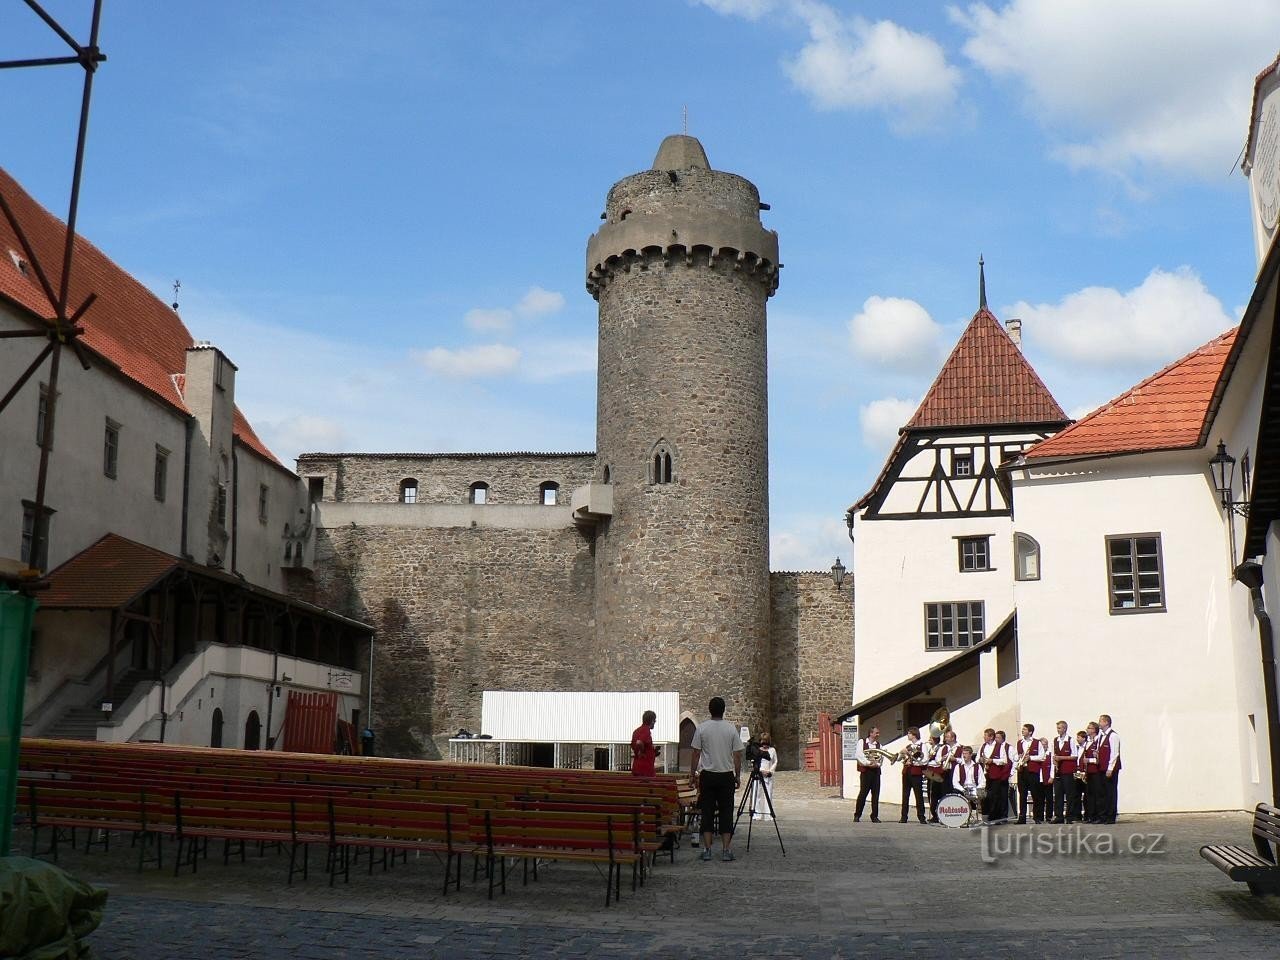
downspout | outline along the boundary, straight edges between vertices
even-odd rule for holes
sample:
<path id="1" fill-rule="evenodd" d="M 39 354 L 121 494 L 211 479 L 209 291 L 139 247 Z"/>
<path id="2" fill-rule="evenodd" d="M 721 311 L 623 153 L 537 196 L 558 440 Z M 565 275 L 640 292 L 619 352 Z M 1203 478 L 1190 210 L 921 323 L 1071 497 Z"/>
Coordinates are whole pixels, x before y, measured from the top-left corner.
<path id="1" fill-rule="evenodd" d="M 1272 802 L 1280 804 L 1280 703 L 1277 696 L 1276 663 L 1272 621 L 1266 609 L 1262 592 L 1263 568 L 1257 561 L 1247 560 L 1238 565 L 1233 572 L 1234 578 L 1249 589 L 1258 626 L 1263 676 L 1269 752 L 1271 772 Z"/>
<path id="2" fill-rule="evenodd" d="M 238 575 L 237 562 L 238 532 L 238 454 L 233 441 L 232 448 L 232 470 L 231 511 L 231 538 L 230 561 L 230 572 L 234 575 Z"/>
<path id="3" fill-rule="evenodd" d="M 187 560 L 193 559 L 188 549 L 188 519 L 190 503 L 190 485 L 192 440 L 196 423 L 195 416 L 189 416 L 185 425 L 182 502 L 180 556 Z"/>

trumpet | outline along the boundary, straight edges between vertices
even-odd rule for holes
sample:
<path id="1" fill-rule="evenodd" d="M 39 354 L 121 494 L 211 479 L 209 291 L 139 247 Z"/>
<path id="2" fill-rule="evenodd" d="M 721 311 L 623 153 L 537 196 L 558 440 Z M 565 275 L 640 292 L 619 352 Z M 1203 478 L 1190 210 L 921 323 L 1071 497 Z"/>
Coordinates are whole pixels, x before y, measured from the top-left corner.
<path id="1" fill-rule="evenodd" d="M 887 759 L 892 764 L 896 764 L 903 754 L 899 753 L 894 753 L 878 748 L 867 748 L 864 755 L 869 759 L 883 761 Z"/>

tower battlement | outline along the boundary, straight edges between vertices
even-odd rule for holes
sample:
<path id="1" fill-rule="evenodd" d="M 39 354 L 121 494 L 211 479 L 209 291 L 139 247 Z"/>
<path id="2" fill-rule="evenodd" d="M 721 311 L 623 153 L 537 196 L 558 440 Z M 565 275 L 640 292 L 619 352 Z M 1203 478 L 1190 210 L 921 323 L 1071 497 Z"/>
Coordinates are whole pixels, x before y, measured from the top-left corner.
<path id="1" fill-rule="evenodd" d="M 587 244 L 586 289 L 598 300 L 601 286 L 620 271 L 647 269 L 659 260 L 662 265 L 715 266 L 724 262 L 762 282 L 771 296 L 778 286 L 778 235 L 761 224 L 759 191 L 750 181 L 738 175 L 711 169 L 701 143 L 685 134 L 667 137 L 660 147 L 652 169 L 633 174 L 616 183 L 608 193 L 604 215 L 605 223 Z"/>

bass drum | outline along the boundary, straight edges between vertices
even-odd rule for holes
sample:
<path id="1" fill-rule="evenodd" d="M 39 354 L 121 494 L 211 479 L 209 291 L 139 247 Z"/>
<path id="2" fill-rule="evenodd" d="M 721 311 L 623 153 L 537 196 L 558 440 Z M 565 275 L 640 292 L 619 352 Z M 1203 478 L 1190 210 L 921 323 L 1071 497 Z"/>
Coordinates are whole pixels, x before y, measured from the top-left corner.
<path id="1" fill-rule="evenodd" d="M 947 827 L 964 827 L 969 824 L 973 809 L 970 799 L 961 793 L 951 793 L 943 796 L 938 803 L 937 816 L 940 823 Z"/>

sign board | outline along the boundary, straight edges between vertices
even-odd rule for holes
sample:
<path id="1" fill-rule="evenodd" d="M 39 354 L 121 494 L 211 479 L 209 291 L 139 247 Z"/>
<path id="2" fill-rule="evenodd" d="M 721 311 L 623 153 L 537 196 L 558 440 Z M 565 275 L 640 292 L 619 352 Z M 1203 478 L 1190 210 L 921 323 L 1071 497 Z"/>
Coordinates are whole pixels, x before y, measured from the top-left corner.
<path id="1" fill-rule="evenodd" d="M 1274 65 L 1257 78 L 1254 94 L 1254 108 L 1246 154 L 1242 167 L 1249 179 L 1258 262 L 1260 266 L 1275 238 L 1280 222 L 1280 74 Z"/>
<path id="2" fill-rule="evenodd" d="M 855 760 L 858 741 L 859 737 L 858 726 L 856 722 L 847 721 L 842 724 L 842 759 L 848 761 Z"/>

